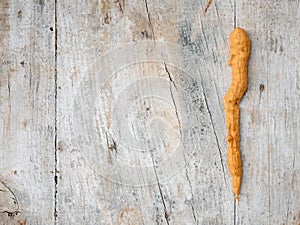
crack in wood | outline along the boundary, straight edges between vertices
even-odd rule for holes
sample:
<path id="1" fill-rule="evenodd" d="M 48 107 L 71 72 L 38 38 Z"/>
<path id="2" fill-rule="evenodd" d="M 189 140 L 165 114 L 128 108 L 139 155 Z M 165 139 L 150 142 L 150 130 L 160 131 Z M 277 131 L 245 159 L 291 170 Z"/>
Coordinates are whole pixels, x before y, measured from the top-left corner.
<path id="1" fill-rule="evenodd" d="M 169 88 L 172 100 L 175 110 L 175 112 L 178 123 L 180 135 L 182 138 L 182 129 L 181 122 L 179 116 L 177 107 L 174 97 L 171 85 L 170 88 Z"/>
<path id="2" fill-rule="evenodd" d="M 164 68 L 166 72 L 168 75 L 170 81 L 171 81 L 177 91 L 177 87 L 173 79 L 172 78 L 172 77 L 169 71 L 165 62 L 162 64 L 164 64 Z"/>
<path id="3" fill-rule="evenodd" d="M 194 206 L 192 202 L 191 201 L 191 205 L 193 217 L 197 225 L 198 225 L 198 221 L 196 217 Z"/>
<path id="4" fill-rule="evenodd" d="M 237 26 L 236 12 L 236 0 L 234 0 L 234 28 L 238 27 Z"/>
<path id="5" fill-rule="evenodd" d="M 151 22 L 150 15 L 149 11 L 148 4 L 147 0 L 143 0 L 145 1 L 145 4 L 147 15 L 149 25 L 153 39 L 155 42 L 155 37 L 153 27 Z"/>
<path id="6" fill-rule="evenodd" d="M 165 201 L 162 191 L 161 185 L 158 177 L 156 168 L 153 157 L 153 152 L 151 152 L 151 157 L 154 171 L 156 180 L 157 182 L 158 187 L 160 196 L 162 200 L 162 202 L 164 209 L 164 217 L 166 221 L 167 224 L 170 225 L 169 222 L 169 216 L 170 216 L 167 210 Z"/>
<path id="7" fill-rule="evenodd" d="M 110 136 L 107 131 L 106 133 L 105 131 L 106 141 L 108 152 L 108 162 L 111 163 L 112 163 L 112 152 L 116 152 L 114 153 L 117 154 L 117 145 L 114 139 L 110 137 Z"/>
<path id="8" fill-rule="evenodd" d="M 206 13 L 212 2 L 212 0 L 208 0 L 206 6 L 204 10 L 204 13 Z"/>
<path id="9" fill-rule="evenodd" d="M 209 48 L 207 39 L 205 34 L 203 24 L 201 20 L 200 22 L 201 28 L 201 32 L 203 36 L 204 40 L 207 50 L 208 52 L 209 50 Z"/>
<path id="10" fill-rule="evenodd" d="M 208 112 L 211 124 L 212 124 L 213 131 L 215 138 L 218 150 L 220 160 L 222 168 L 223 176 L 224 181 L 226 186 L 227 186 L 227 183 L 226 178 L 224 165 L 222 155 L 222 153 L 219 142 L 216 132 L 214 124 L 212 119 L 212 115 L 209 107 L 207 99 L 203 86 L 203 83 L 202 85 L 204 100 L 204 101 L 206 105 Z"/>
<path id="11" fill-rule="evenodd" d="M 197 225 L 198 223 L 193 203 L 194 195 L 193 193 L 191 181 L 189 177 L 188 172 L 186 167 L 187 163 L 186 157 L 184 152 L 183 152 L 185 164 L 185 174 L 191 190 L 192 200 L 190 204 L 191 204 L 191 206 L 193 217 Z M 175 113 L 178 121 L 180 134 L 180 139 L 184 149 L 184 151 L 186 151 L 184 143 L 182 139 L 182 127 L 178 112 L 177 106 L 175 100 L 172 89 L 172 88 L 171 84 L 169 88 L 173 104 L 175 109 Z M 169 71 L 165 62 L 164 63 L 164 67 L 170 81 L 173 85 L 176 90 L 177 90 L 177 87 Z"/>
<path id="12" fill-rule="evenodd" d="M 57 18 L 57 0 L 55 0 L 54 3 L 54 68 L 54 98 L 54 162 L 54 210 L 53 215 L 54 213 L 54 225 L 58 225 L 58 211 L 57 207 L 58 203 L 58 150 L 57 129 L 57 121 L 58 117 L 57 113 L 57 109 L 58 101 L 57 103 L 58 88 L 58 84 L 57 63 L 58 48 L 57 31 L 57 27 L 58 23 Z"/>
<path id="13" fill-rule="evenodd" d="M 237 213 L 236 200 L 234 196 L 234 225 L 238 224 L 237 223 Z"/>
<path id="14" fill-rule="evenodd" d="M 10 76 L 8 73 L 8 83 L 7 81 L 8 94 L 9 100 L 11 97 L 11 87 L 10 80 Z"/>
<path id="15" fill-rule="evenodd" d="M 178 109 L 174 96 L 171 84 L 169 88 L 169 89 L 171 97 L 175 110 L 175 112 L 178 123 L 180 135 L 182 138 L 182 130 L 181 121 L 179 117 Z M 169 72 L 165 63 L 164 62 L 164 67 L 166 72 L 167 72 L 170 82 L 172 83 L 176 90 L 177 90 L 177 87 L 174 81 L 171 76 L 170 72 Z"/>
<path id="16" fill-rule="evenodd" d="M 184 154 L 183 152 L 185 164 L 185 174 L 190 188 L 192 197 L 192 200 L 190 204 L 191 206 L 193 217 L 197 225 L 198 225 L 198 219 L 197 219 L 195 211 L 193 202 L 194 198 L 194 195 L 192 185 L 190 178 L 188 174 L 187 166 L 187 162 L 185 152 Z M 184 149 L 184 153 L 186 150 L 186 149 L 184 144 L 182 141 L 182 143 Z"/>

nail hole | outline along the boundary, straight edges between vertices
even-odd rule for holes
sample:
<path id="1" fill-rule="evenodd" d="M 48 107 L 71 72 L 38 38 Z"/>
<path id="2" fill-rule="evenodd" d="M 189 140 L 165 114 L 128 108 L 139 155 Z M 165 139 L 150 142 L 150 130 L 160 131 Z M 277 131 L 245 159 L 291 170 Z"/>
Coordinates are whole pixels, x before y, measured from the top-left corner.
<path id="1" fill-rule="evenodd" d="M 19 9 L 17 17 L 20 18 L 22 18 L 22 11 L 20 10 Z"/>
<path id="2" fill-rule="evenodd" d="M 264 84 L 260 84 L 259 87 L 260 92 L 263 92 L 265 88 Z"/>

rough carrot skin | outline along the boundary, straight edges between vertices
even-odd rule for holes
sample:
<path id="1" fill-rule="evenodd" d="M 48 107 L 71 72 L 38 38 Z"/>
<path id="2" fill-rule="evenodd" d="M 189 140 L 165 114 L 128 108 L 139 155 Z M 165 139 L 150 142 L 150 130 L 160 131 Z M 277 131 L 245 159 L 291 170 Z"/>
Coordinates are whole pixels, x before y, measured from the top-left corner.
<path id="1" fill-rule="evenodd" d="M 234 193 L 237 200 L 239 201 L 239 196 L 240 188 L 242 180 L 242 163 L 240 153 L 240 148 L 239 144 L 240 140 L 239 123 L 240 110 L 238 105 L 246 90 L 248 81 L 247 77 L 247 73 L 248 61 L 250 53 L 250 40 L 245 30 L 241 28 L 237 27 L 232 32 L 230 35 L 230 56 L 228 64 L 232 67 L 232 82 L 230 87 L 223 100 L 226 116 L 226 125 L 228 132 L 227 140 L 228 144 L 228 165 L 230 173 L 232 177 L 232 184 Z"/>

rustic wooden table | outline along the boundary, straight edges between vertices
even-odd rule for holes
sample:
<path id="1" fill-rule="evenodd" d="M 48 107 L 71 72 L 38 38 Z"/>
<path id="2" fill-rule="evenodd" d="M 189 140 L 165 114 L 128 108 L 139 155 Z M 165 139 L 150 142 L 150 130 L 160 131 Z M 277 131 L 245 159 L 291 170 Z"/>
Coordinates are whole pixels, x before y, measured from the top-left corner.
<path id="1" fill-rule="evenodd" d="M 300 94 L 300 0 L 267 0 L 261 1 L 213 0 L 204 13 L 208 0 L 170 0 L 166 1 L 134 0 L 108 0 L 16 1 L 0 0 L 0 95 L 0 224 L 53 224 L 150 225 L 154 224 L 181 225 L 199 224 L 296 225 L 300 224 L 300 118 L 299 114 Z M 241 146 L 243 165 L 243 179 L 239 205 L 235 202 L 231 186 L 231 178 L 227 166 L 227 151 L 225 117 L 222 100 L 231 82 L 231 69 L 227 64 L 229 53 L 229 35 L 235 24 L 247 30 L 251 39 L 251 55 L 249 63 L 249 85 L 240 105 L 241 111 Z M 17 208 L 21 212 L 12 218 L 6 213 Z"/>

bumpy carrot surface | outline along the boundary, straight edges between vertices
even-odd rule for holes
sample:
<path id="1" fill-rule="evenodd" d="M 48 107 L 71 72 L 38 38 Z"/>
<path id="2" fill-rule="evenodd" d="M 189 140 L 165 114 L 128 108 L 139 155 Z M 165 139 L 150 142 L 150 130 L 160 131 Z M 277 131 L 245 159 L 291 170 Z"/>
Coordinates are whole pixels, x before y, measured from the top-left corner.
<path id="1" fill-rule="evenodd" d="M 226 124 L 228 132 L 227 140 L 228 144 L 228 165 L 230 173 L 232 177 L 232 184 L 234 193 L 237 200 L 239 201 L 239 196 L 240 188 L 242 180 L 242 163 L 240 153 L 240 148 L 239 144 L 240 140 L 239 123 L 239 118 L 240 114 L 239 103 L 242 97 L 247 89 L 247 73 L 248 61 L 250 53 L 250 40 L 245 30 L 241 28 L 237 27 L 232 32 L 230 36 L 230 53 L 229 64 L 232 68 L 232 82 L 230 87 L 223 100 L 226 116 Z"/>

